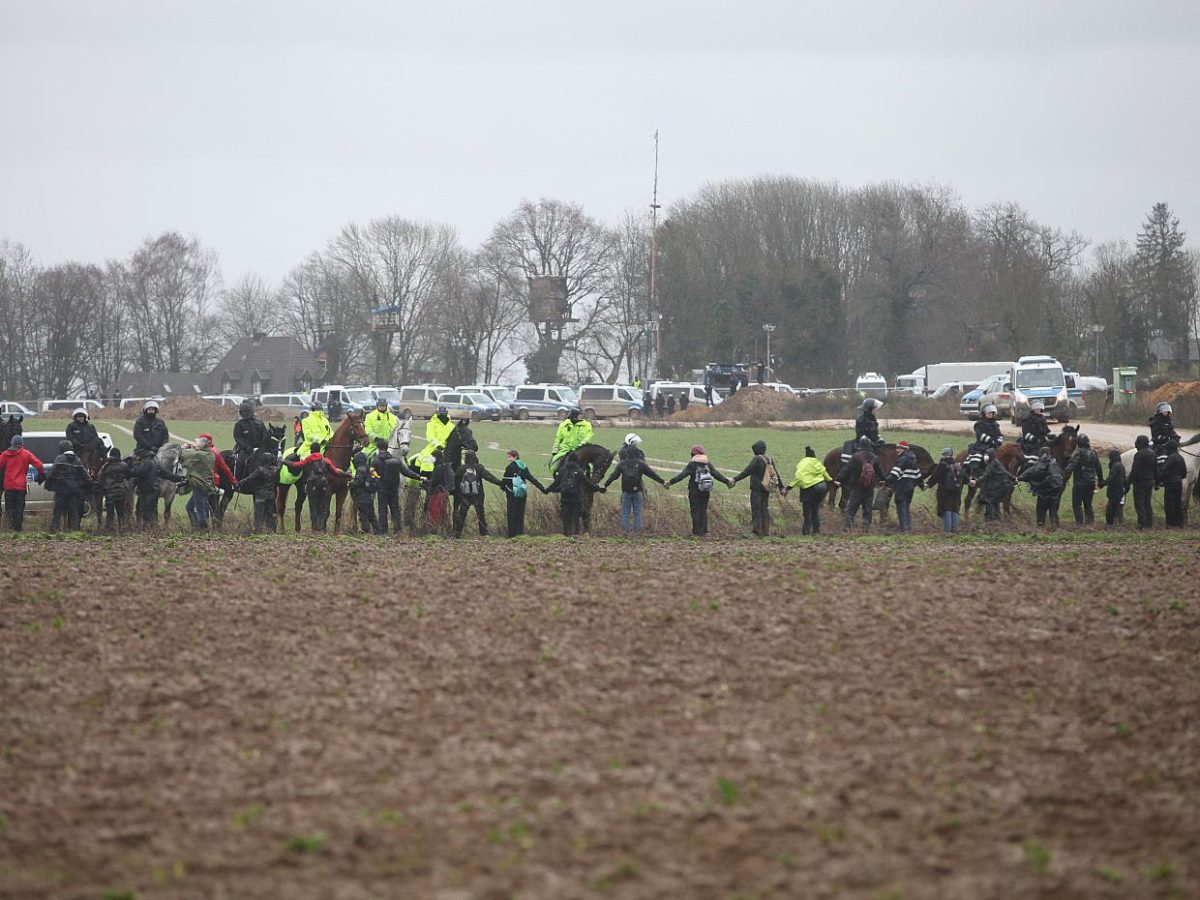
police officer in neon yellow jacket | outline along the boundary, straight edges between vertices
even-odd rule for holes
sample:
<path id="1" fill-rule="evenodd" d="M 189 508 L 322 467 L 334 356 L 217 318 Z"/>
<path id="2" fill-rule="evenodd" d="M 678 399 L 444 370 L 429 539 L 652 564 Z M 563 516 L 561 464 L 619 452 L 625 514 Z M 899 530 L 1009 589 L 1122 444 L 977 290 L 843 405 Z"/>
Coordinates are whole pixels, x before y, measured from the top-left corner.
<path id="1" fill-rule="evenodd" d="M 306 415 L 302 415 L 301 423 L 302 441 L 298 450 L 302 458 L 310 456 L 312 442 L 319 442 L 324 446 L 332 439 L 334 432 L 325 412 L 319 407 L 314 407 Z"/>
<path id="2" fill-rule="evenodd" d="M 550 463 L 551 470 L 555 471 L 560 460 L 569 453 L 588 443 L 593 442 L 593 429 L 591 423 L 582 417 L 582 411 L 578 408 L 573 408 L 566 419 L 561 423 L 556 432 Z"/>
<path id="3" fill-rule="evenodd" d="M 449 416 L 447 406 L 439 405 L 434 416 L 429 420 L 426 430 L 426 452 L 431 453 L 435 450 L 445 448 L 449 437 L 453 432 L 455 425 Z"/>
<path id="4" fill-rule="evenodd" d="M 387 442 L 391 437 L 393 432 L 399 423 L 399 419 L 388 411 L 387 401 L 383 399 L 378 399 L 375 410 L 366 415 L 364 422 L 364 428 L 370 440 L 368 444 L 369 450 L 365 448 L 363 452 L 371 459 L 376 451 L 376 440 L 381 439 Z"/>

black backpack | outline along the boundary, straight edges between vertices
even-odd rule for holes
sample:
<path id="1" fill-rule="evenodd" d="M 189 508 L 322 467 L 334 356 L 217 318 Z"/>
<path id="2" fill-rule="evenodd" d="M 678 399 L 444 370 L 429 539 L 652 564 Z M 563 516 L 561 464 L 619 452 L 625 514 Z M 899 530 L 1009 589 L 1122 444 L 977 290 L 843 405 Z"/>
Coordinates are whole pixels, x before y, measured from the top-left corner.
<path id="1" fill-rule="evenodd" d="M 582 471 L 579 466 L 572 464 L 566 464 L 563 469 L 560 484 L 560 490 L 563 495 L 571 497 L 579 497 L 581 490 L 581 482 Z"/>
<path id="2" fill-rule="evenodd" d="M 315 460 L 309 464 L 305 482 L 305 492 L 309 494 L 323 494 L 328 492 L 329 464 L 324 458 Z"/>
<path id="3" fill-rule="evenodd" d="M 618 464 L 621 474 L 622 492 L 636 492 L 641 490 L 641 459 L 632 456 L 624 459 Z"/>
<path id="4" fill-rule="evenodd" d="M 694 473 L 693 479 L 698 491 L 707 493 L 712 491 L 714 480 L 710 469 L 707 464 L 697 464 Z"/>
<path id="5" fill-rule="evenodd" d="M 474 466 L 467 466 L 463 471 L 461 481 L 459 488 L 459 493 L 466 498 L 473 498 L 478 497 L 481 493 L 480 479 L 477 470 Z"/>
<path id="6" fill-rule="evenodd" d="M 963 484 L 963 466 L 956 462 L 952 462 L 947 466 L 943 476 L 941 486 L 943 490 L 950 492 L 960 490 Z"/>

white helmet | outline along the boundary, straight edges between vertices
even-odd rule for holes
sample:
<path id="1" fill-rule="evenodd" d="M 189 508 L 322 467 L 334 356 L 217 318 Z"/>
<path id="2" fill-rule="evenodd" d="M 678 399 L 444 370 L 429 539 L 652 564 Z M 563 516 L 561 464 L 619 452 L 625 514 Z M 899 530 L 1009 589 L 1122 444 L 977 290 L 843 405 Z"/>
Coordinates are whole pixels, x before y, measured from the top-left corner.
<path id="1" fill-rule="evenodd" d="M 1171 415 L 1173 411 L 1170 403 L 1166 402 L 1159 402 L 1156 407 L 1156 413 L 1163 415 Z"/>
<path id="2" fill-rule="evenodd" d="M 1031 410 L 1035 412 L 1044 412 L 1044 404 L 1041 400 L 1036 400 L 1031 403 Z"/>
<path id="3" fill-rule="evenodd" d="M 159 412 L 159 406 L 157 402 L 153 400 L 149 400 L 144 404 L 143 408 L 143 412 L 146 412 L 152 409 Z"/>
<path id="4" fill-rule="evenodd" d="M 72 414 L 72 418 L 81 415 L 88 417 L 88 414 L 85 408 L 81 407 L 75 409 Z"/>
<path id="5" fill-rule="evenodd" d="M 863 401 L 862 407 L 867 410 L 875 410 L 879 409 L 884 405 L 883 402 L 875 398 L 868 398 Z"/>
<path id="6" fill-rule="evenodd" d="M 996 405 L 989 403 L 984 407 L 983 412 L 985 415 L 992 414 L 997 414 L 998 411 Z"/>
<path id="7" fill-rule="evenodd" d="M 624 442 L 625 446 L 633 446 L 641 442 L 641 438 L 635 433 L 630 433 L 625 436 Z"/>

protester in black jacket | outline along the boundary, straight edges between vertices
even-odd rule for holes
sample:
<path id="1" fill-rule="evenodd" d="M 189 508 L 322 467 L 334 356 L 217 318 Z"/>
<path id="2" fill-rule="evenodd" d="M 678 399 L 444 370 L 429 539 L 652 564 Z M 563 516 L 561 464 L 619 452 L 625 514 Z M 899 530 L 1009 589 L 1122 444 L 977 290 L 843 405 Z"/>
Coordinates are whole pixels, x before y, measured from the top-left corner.
<path id="1" fill-rule="evenodd" d="M 1108 454 L 1110 465 L 1108 477 L 1106 481 L 1107 493 L 1107 501 L 1105 513 L 1106 526 L 1111 526 L 1123 523 L 1123 511 L 1127 481 L 1126 471 L 1119 450 L 1113 449 Z"/>
<path id="2" fill-rule="evenodd" d="M 938 518 L 943 522 L 943 534 L 954 533 L 958 531 L 962 489 L 967 476 L 963 465 L 956 462 L 952 448 L 944 448 L 941 452 L 939 460 L 925 482 L 926 487 L 936 487 L 936 511 Z"/>
<path id="3" fill-rule="evenodd" d="M 109 532 L 118 529 L 123 531 L 128 527 L 130 509 L 128 483 L 132 477 L 130 466 L 122 459 L 118 448 L 114 447 L 109 450 L 107 459 L 98 472 L 97 480 L 105 506 L 105 527 Z"/>
<path id="4" fill-rule="evenodd" d="M 45 482 L 46 488 L 54 493 L 51 531 L 59 531 L 61 523 L 65 520 L 67 529 L 71 531 L 79 530 L 85 500 L 91 484 L 91 478 L 85 466 L 75 453 L 71 441 L 65 439 L 59 442 L 59 453 L 54 460 L 51 471 Z"/>
<path id="5" fill-rule="evenodd" d="M 995 451 L 990 449 L 985 452 L 987 462 L 984 471 L 971 482 L 978 489 L 980 500 L 984 504 L 986 521 L 998 521 L 1000 517 L 1000 507 L 1005 498 L 1009 496 L 1016 480 L 1000 461 Z"/>
<path id="6" fill-rule="evenodd" d="M 729 487 L 734 483 L 712 465 L 702 445 L 694 445 L 691 449 L 691 457 L 681 472 L 667 482 L 668 487 L 686 479 L 688 483 L 688 494 L 693 536 L 705 536 L 708 532 L 708 507 L 714 481 L 719 481 Z"/>
<path id="7" fill-rule="evenodd" d="M 1166 458 L 1159 479 L 1164 491 L 1164 513 L 1167 527 L 1183 527 L 1185 523 L 1185 515 L 1183 507 L 1183 484 L 1187 476 L 1186 462 L 1181 455 L 1178 442 L 1173 440 L 1167 442 L 1164 447 Z"/>
<path id="8" fill-rule="evenodd" d="M 1061 468 L 1053 458 L 1048 447 L 1043 447 L 1036 463 L 1021 475 L 1019 479 L 1028 482 L 1037 499 L 1036 508 L 1037 523 L 1039 527 L 1049 525 L 1050 530 L 1055 530 L 1059 525 L 1059 505 L 1064 484 L 1064 477 Z"/>
<path id="9" fill-rule="evenodd" d="M 239 481 L 238 491 L 252 495 L 254 512 L 254 532 L 266 531 L 275 532 L 277 527 L 276 512 L 276 497 L 281 466 L 273 452 L 265 449 L 261 449 L 252 453 L 247 462 L 248 474 Z"/>
<path id="10" fill-rule="evenodd" d="M 646 463 L 640 451 L 628 454 L 619 461 L 604 483 L 605 488 L 619 477 L 621 481 L 622 494 L 621 505 L 621 529 L 624 536 L 641 531 L 644 501 L 644 492 L 643 477 L 647 477 L 666 487 L 664 480 L 652 469 Z"/>
<path id="11" fill-rule="evenodd" d="M 750 495 L 753 533 L 757 536 L 764 537 L 770 535 L 771 521 L 769 509 L 770 483 L 770 476 L 773 465 L 770 457 L 766 455 L 767 446 L 765 442 L 760 440 L 752 445 L 753 458 L 743 471 L 731 480 L 730 487 L 746 477 L 750 479 Z"/>
<path id="12" fill-rule="evenodd" d="M 388 449 L 389 441 L 383 438 L 376 438 L 377 451 L 370 463 L 379 474 L 381 479 L 381 487 L 378 496 L 378 518 L 381 532 L 387 533 L 390 521 L 394 533 L 399 534 L 402 529 L 401 503 L 400 498 L 404 478 L 419 482 L 423 476 L 410 468 L 402 456 L 392 454 Z M 416 522 L 410 523 L 410 527 L 415 528 Z"/>
<path id="13" fill-rule="evenodd" d="M 1153 528 L 1152 495 L 1158 484 L 1156 454 L 1150 443 L 1150 439 L 1145 435 L 1139 435 L 1135 441 L 1136 451 L 1129 472 L 1126 490 L 1132 490 L 1134 497 L 1134 503 L 1139 530 Z"/>
<path id="14" fill-rule="evenodd" d="M 857 450 L 835 480 L 849 493 L 844 516 L 845 526 L 848 530 L 852 526 L 856 514 L 861 510 L 865 529 L 869 530 L 871 525 L 875 487 L 883 481 L 885 476 L 872 449 L 872 444 L 868 436 L 859 439 Z"/>
<path id="15" fill-rule="evenodd" d="M 521 459 L 518 450 L 509 450 L 507 455 L 508 463 L 502 476 L 507 503 L 507 536 L 511 538 L 524 534 L 524 522 L 529 486 L 531 484 L 543 493 L 547 493 L 547 488 L 541 484 Z"/>
<path id="16" fill-rule="evenodd" d="M 1093 496 L 1098 486 L 1105 486 L 1101 463 L 1095 451 L 1091 449 L 1089 436 L 1080 434 L 1077 438 L 1077 446 L 1063 471 L 1064 477 L 1073 477 L 1072 494 L 1072 510 L 1077 525 L 1092 525 L 1094 521 L 1093 506 Z"/>
<path id="17" fill-rule="evenodd" d="M 472 450 L 466 450 L 463 455 L 463 461 L 455 473 L 455 494 L 453 534 L 456 538 L 461 536 L 467 515 L 471 508 L 475 510 L 480 536 L 487 536 L 488 530 L 484 507 L 484 482 L 489 482 L 503 489 L 505 484 L 489 472 L 478 459 L 476 452 Z"/>
<path id="18" fill-rule="evenodd" d="M 897 446 L 900 452 L 891 470 L 887 475 L 886 482 L 893 487 L 893 495 L 900 532 L 907 533 L 912 531 L 911 512 L 911 503 L 915 489 L 919 486 L 923 488 L 921 472 L 915 455 L 907 441 L 900 441 Z"/>
<path id="19" fill-rule="evenodd" d="M 594 484 L 588 477 L 576 454 L 572 451 L 568 453 L 546 492 L 560 494 L 560 509 L 564 537 L 579 535 L 582 530 L 582 508 L 584 491 L 591 493 L 605 493 L 606 488 Z"/>

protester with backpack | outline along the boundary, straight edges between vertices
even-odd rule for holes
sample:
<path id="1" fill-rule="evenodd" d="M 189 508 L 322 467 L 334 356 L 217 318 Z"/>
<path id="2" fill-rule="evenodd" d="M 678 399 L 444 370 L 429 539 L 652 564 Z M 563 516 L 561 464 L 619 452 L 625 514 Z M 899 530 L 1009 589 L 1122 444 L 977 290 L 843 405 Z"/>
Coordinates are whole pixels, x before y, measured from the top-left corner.
<path id="1" fill-rule="evenodd" d="M 422 476 L 408 466 L 402 455 L 391 452 L 389 440 L 377 438 L 375 442 L 377 450 L 371 464 L 380 475 L 381 485 L 378 495 L 378 516 L 381 533 L 387 533 L 390 519 L 395 534 L 399 534 L 403 527 L 400 496 L 403 482 L 407 479 L 418 484 Z"/>
<path id="2" fill-rule="evenodd" d="M 433 451 L 432 456 L 433 466 L 429 477 L 425 483 L 427 494 L 425 506 L 427 525 L 431 529 L 445 533 L 452 523 L 450 509 L 450 500 L 456 488 L 454 471 L 447 462 L 444 450 L 440 448 Z"/>
<path id="3" fill-rule="evenodd" d="M 1097 454 L 1090 446 L 1089 436 L 1081 434 L 1077 436 L 1077 445 L 1063 472 L 1065 478 L 1073 475 L 1072 494 L 1072 509 L 1076 525 L 1092 525 L 1094 521 L 1093 504 L 1093 496 L 1098 487 L 1105 484 L 1101 464 Z"/>
<path id="4" fill-rule="evenodd" d="M 564 536 L 580 535 L 582 528 L 582 499 L 585 490 L 591 493 L 606 493 L 606 488 L 593 484 L 580 464 L 577 456 L 572 450 L 564 459 L 546 493 L 560 493 L 560 511 Z"/>
<path id="5" fill-rule="evenodd" d="M 732 487 L 732 482 L 712 465 L 702 445 L 693 445 L 691 449 L 690 459 L 681 472 L 667 482 L 668 487 L 686 479 L 688 483 L 688 496 L 693 536 L 704 536 L 708 534 L 708 507 L 712 492 L 714 481 L 719 481 L 728 487 Z"/>
<path id="6" fill-rule="evenodd" d="M 1126 469 L 1121 459 L 1121 454 L 1119 450 L 1113 448 L 1108 455 L 1110 465 L 1108 477 L 1106 481 L 1107 495 L 1107 502 L 1105 512 L 1106 525 L 1110 527 L 1119 524 L 1123 524 L 1123 509 L 1125 502 L 1127 479 Z"/>
<path id="7" fill-rule="evenodd" d="M 329 496 L 333 487 L 331 483 L 334 478 L 347 478 L 346 473 L 336 467 L 322 452 L 322 442 L 312 441 L 309 455 L 298 460 L 285 459 L 285 464 L 289 471 L 302 473 L 304 480 L 303 487 L 309 505 L 311 526 L 314 532 L 322 532 L 326 531 L 329 512 Z"/>
<path id="8" fill-rule="evenodd" d="M 84 503 L 92 482 L 87 469 L 75 453 L 71 441 L 64 439 L 58 444 L 60 452 L 54 460 L 45 482 L 46 489 L 54 493 L 51 531 L 58 531 L 61 523 L 65 518 L 67 530 L 76 531 L 80 529 Z"/>
<path id="9" fill-rule="evenodd" d="M 892 488 L 899 528 L 902 533 L 910 533 L 912 529 L 911 506 L 914 491 L 918 486 L 923 488 L 921 472 L 915 456 L 908 441 L 900 441 L 897 445 L 900 452 L 886 480 Z"/>
<path id="10" fill-rule="evenodd" d="M 248 474 L 239 483 L 239 492 L 252 494 L 254 515 L 253 526 L 256 533 L 263 531 L 275 532 L 277 528 L 276 509 L 276 495 L 279 483 L 280 465 L 274 453 L 266 449 L 261 449 L 252 452 L 246 463 Z"/>
<path id="11" fill-rule="evenodd" d="M 1000 505 L 1010 493 L 1016 481 L 1000 461 L 994 448 L 986 448 L 984 452 L 985 465 L 983 472 L 970 482 L 978 490 L 980 499 L 985 508 L 985 521 L 994 522 L 1000 519 Z"/>
<path id="12" fill-rule="evenodd" d="M 489 482 L 503 489 L 505 483 L 494 476 L 479 462 L 476 452 L 472 450 L 465 450 L 463 460 L 455 474 L 456 483 L 453 534 L 455 538 L 461 537 L 467 515 L 471 508 L 475 510 L 480 536 L 488 536 L 488 530 L 484 506 L 484 482 Z"/>
<path id="13" fill-rule="evenodd" d="M 97 474 L 97 480 L 105 509 L 105 529 L 110 532 L 116 530 L 124 531 L 128 528 L 130 516 L 129 491 L 127 483 L 132 477 L 130 466 L 122 458 L 118 448 L 114 447 L 108 451 L 107 458 Z"/>
<path id="14" fill-rule="evenodd" d="M 876 486 L 885 479 L 873 450 L 874 444 L 869 435 L 859 438 L 857 450 L 835 480 L 848 491 L 847 505 L 844 514 L 845 529 L 850 529 L 854 522 L 855 515 L 861 510 L 865 530 L 870 530 L 874 495 Z"/>
<path id="15" fill-rule="evenodd" d="M 820 508 L 825 499 L 832 476 L 828 473 L 822 460 L 818 459 L 812 447 L 806 445 L 804 457 L 797 466 L 794 481 L 784 489 L 784 494 L 797 487 L 800 491 L 800 497 L 804 516 L 802 531 L 803 535 L 820 535 Z"/>
<path id="16" fill-rule="evenodd" d="M 960 517 L 962 487 L 965 480 L 964 465 L 955 462 L 953 448 L 944 448 L 941 452 L 939 460 L 925 482 L 926 487 L 936 487 L 936 512 L 943 525 L 943 534 L 957 533 Z M 986 454 L 991 448 L 982 451 Z"/>
<path id="17" fill-rule="evenodd" d="M 621 481 L 621 531 L 627 538 L 631 533 L 638 533 L 642 530 L 644 495 L 643 477 L 648 477 L 666 488 L 666 483 L 656 472 L 649 467 L 641 456 L 630 454 L 618 462 L 604 483 L 605 488 L 619 477 Z"/>
<path id="18" fill-rule="evenodd" d="M 544 494 L 548 491 L 536 478 L 521 459 L 518 450 L 508 450 L 507 458 L 508 462 L 502 477 L 507 504 L 507 537 L 512 538 L 525 534 L 524 523 L 528 489 L 531 484 Z"/>
<path id="19" fill-rule="evenodd" d="M 750 494 L 753 532 L 756 536 L 763 537 L 769 536 L 771 527 L 769 504 L 771 477 L 771 471 L 774 467 L 772 460 L 766 454 L 767 446 L 764 441 L 758 440 L 751 447 L 754 456 L 744 470 L 732 479 L 729 485 L 730 489 L 743 478 L 750 478 Z"/>
<path id="20" fill-rule="evenodd" d="M 1042 447 L 1038 460 L 1020 476 L 1020 480 L 1027 482 L 1037 498 L 1036 509 L 1037 523 L 1039 527 L 1048 525 L 1051 532 L 1059 527 L 1059 503 L 1064 483 L 1064 477 L 1061 469 L 1052 456 L 1049 447 Z"/>
<path id="21" fill-rule="evenodd" d="M 350 480 L 349 492 L 355 507 L 359 524 L 363 533 L 379 535 L 383 533 L 375 510 L 376 500 L 381 488 L 382 479 L 377 468 L 372 465 L 364 452 L 360 451 L 353 455 L 354 474 Z"/>

